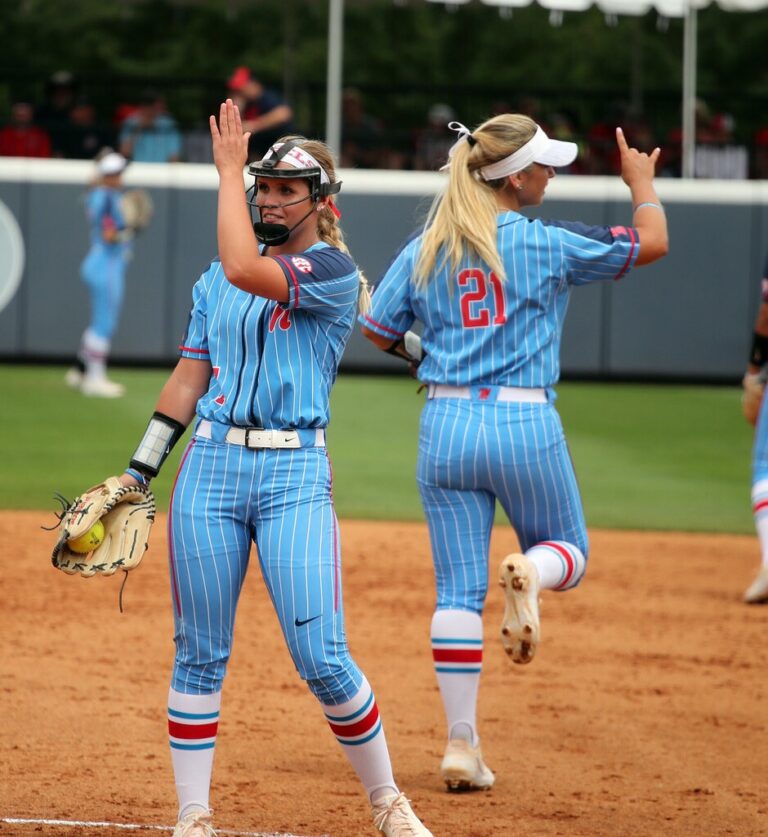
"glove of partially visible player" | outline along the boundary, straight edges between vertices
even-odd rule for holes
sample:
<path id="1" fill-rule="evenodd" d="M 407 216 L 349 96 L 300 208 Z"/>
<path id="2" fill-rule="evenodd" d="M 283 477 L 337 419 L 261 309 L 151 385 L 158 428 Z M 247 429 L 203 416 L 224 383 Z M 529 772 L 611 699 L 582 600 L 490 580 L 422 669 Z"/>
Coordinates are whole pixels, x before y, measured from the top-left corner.
<path id="1" fill-rule="evenodd" d="M 155 499 L 148 487 L 139 485 L 123 486 L 117 477 L 113 476 L 86 491 L 63 510 L 59 526 L 61 533 L 52 553 L 52 564 L 66 573 L 89 577 L 97 574 L 112 575 L 119 569 L 127 571 L 137 568 L 147 548 L 150 530 L 155 517 Z M 103 540 L 91 553 L 83 554 L 70 549 L 69 543 L 87 532 L 100 519 L 105 531 Z"/>
<path id="2" fill-rule="evenodd" d="M 765 369 L 758 373 L 748 373 L 744 375 L 742 382 L 743 391 L 741 401 L 743 415 L 749 423 L 754 426 L 756 423 L 764 395 L 766 379 L 768 372 Z"/>

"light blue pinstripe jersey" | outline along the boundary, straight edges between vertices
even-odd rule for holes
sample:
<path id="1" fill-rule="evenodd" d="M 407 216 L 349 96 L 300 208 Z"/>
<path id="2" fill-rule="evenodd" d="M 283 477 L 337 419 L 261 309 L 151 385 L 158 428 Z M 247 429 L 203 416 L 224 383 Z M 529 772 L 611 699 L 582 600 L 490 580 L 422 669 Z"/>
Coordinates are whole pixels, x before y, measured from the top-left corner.
<path id="1" fill-rule="evenodd" d="M 85 197 L 86 215 L 89 225 L 89 236 L 91 245 L 104 248 L 108 252 L 121 255 L 127 253 L 131 250 L 131 245 L 127 242 L 106 243 L 103 238 L 103 230 L 105 221 L 111 220 L 117 230 L 125 230 L 125 223 L 120 204 L 121 194 L 119 190 L 99 186 L 93 189 Z"/>
<path id="2" fill-rule="evenodd" d="M 198 401 L 197 414 L 202 418 L 225 424 L 279 429 L 327 427 L 329 419 L 329 398 L 342 354 L 353 327 L 359 287 L 358 269 L 348 254 L 321 242 L 300 254 L 273 257 L 285 273 L 289 289 L 289 302 L 282 304 L 241 290 L 228 283 L 219 260 L 214 260 L 195 285 L 189 323 L 179 352 L 185 358 L 209 359 L 214 369 L 208 392 Z"/>
<path id="3" fill-rule="evenodd" d="M 424 324 L 422 344 L 427 356 L 418 369 L 418 378 L 424 382 L 461 386 L 480 383 L 535 388 L 554 386 L 560 374 L 559 352 L 562 328 L 572 286 L 601 280 L 618 279 L 634 265 L 639 249 L 636 229 L 623 227 L 594 227 L 575 222 L 532 220 L 512 210 L 498 215 L 497 245 L 508 277 L 503 283 L 476 257 L 466 257 L 450 276 L 446 266 L 436 272 L 425 288 L 417 288 L 412 278 L 422 237 L 415 238 L 402 249 L 375 290 L 371 309 L 359 322 L 379 334 L 396 340 L 418 320 Z"/>

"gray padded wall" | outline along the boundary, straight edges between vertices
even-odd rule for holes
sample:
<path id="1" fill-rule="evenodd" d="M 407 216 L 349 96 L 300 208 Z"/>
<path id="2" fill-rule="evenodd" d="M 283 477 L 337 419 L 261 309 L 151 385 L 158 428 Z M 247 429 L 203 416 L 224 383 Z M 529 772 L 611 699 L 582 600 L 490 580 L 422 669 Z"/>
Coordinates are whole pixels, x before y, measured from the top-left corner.
<path id="1" fill-rule="evenodd" d="M 603 377 L 680 377 L 692 379 L 734 379 L 742 374 L 759 297 L 759 284 L 768 244 L 768 182 L 659 181 L 657 185 L 669 217 L 671 252 L 662 262 L 633 271 L 620 282 L 574 288 L 562 342 L 563 374 Z M 75 161 L 21 161 L 0 157 L 0 198 L 18 221 L 25 242 L 26 262 L 20 289 L 0 314 L 0 355 L 7 360 L 57 359 L 66 362 L 72 357 L 88 317 L 88 295 L 79 278 L 79 265 L 88 247 L 83 199 L 92 164 Z M 216 174 L 212 166 L 183 164 L 158 166 L 136 164 L 129 168 L 125 185 L 147 188 L 155 203 L 155 215 L 149 228 L 135 242 L 135 257 L 129 266 L 126 298 L 113 349 L 113 362 L 174 362 L 187 321 L 193 284 L 216 253 Z M 418 173 L 342 171 L 342 222 L 349 247 L 373 284 L 379 279 L 394 254 L 421 222 L 442 176 Z M 598 224 L 627 224 L 630 220 L 629 193 L 618 178 L 558 177 L 550 184 L 546 204 L 529 214 Z M 342 369 L 404 370 L 401 362 L 376 350 L 356 330 L 345 353 Z"/>

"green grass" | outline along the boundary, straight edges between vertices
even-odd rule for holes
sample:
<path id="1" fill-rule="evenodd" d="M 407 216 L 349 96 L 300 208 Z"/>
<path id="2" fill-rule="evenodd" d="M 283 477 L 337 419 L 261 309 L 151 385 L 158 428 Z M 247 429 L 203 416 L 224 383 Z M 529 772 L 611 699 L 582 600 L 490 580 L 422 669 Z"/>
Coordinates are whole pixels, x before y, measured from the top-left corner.
<path id="1" fill-rule="evenodd" d="M 566 383 L 558 386 L 558 403 L 581 486 L 589 527 L 624 528 L 753 533 L 749 492 L 752 431 L 740 415 L 738 388 L 621 384 Z M 127 386 L 129 395 L 119 400 L 87 399 L 65 388 L 62 367 L 19 366 L 0 367 L 0 381 L 6 406 L 0 417 L 4 478 L 0 485 L 0 508 L 52 509 L 55 490 L 70 497 L 109 474 L 123 470 L 143 431 L 168 370 L 114 370 L 113 377 Z M 418 419 L 424 397 L 410 378 L 342 375 L 334 388 L 328 444 L 334 471 L 334 493 L 339 517 L 422 520 L 415 480 Z M 153 486 L 161 509 L 166 508 L 175 469 L 184 444 L 180 442 Z"/>

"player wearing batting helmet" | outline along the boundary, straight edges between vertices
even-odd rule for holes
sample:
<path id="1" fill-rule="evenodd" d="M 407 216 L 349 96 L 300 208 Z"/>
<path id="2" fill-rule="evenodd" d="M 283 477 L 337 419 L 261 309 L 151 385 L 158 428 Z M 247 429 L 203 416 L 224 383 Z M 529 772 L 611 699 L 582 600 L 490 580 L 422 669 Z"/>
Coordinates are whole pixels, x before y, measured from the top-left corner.
<path id="1" fill-rule="evenodd" d="M 502 113 L 471 131 L 455 121 L 448 125 L 460 135 L 449 155 L 447 187 L 435 200 L 422 233 L 401 250 L 373 294 L 372 308 L 360 317 L 364 334 L 380 348 L 406 356 L 427 388 L 427 400 L 421 416 L 417 480 L 430 533 L 437 588 L 437 602 L 431 626 L 433 661 L 447 719 L 448 741 L 440 769 L 449 790 L 491 788 L 495 776 L 483 762 L 476 722 L 476 705 L 483 658 L 482 614 L 488 586 L 488 553 L 496 499 L 500 502 L 517 534 L 521 551 L 502 560 L 499 579 L 506 593 L 506 609 L 501 630 L 504 647 L 515 663 L 531 662 L 539 641 L 539 594 L 542 589 L 565 590 L 574 587 L 585 573 L 588 545 L 581 500 L 560 419 L 554 405 L 562 328 L 571 289 L 596 281 L 621 279 L 633 266 L 647 264 L 667 254 L 667 220 L 652 185 L 659 149 L 649 155 L 628 147 L 621 130 L 616 130 L 624 178 L 633 200 L 633 226 L 594 227 L 579 223 L 527 219 L 521 210 L 541 204 L 556 167 L 572 164 L 578 150 L 574 143 L 551 140 L 528 116 Z M 423 324 L 422 345 L 409 329 L 416 320 Z"/>
<path id="2" fill-rule="evenodd" d="M 247 202 L 242 189 L 248 142 L 237 108 L 228 99 L 210 122 L 215 162 L 219 173 L 218 240 L 220 253 L 195 284 L 189 323 L 180 348 L 181 357 L 158 399 L 156 410 L 122 480 L 126 483 L 155 476 L 172 446 L 192 420 L 195 430 L 180 463 L 169 510 L 169 541 L 176 652 L 168 703 L 168 726 L 180 815 L 173 837 L 211 837 L 214 833 L 208 800 L 224 678 L 231 650 L 236 607 L 253 545 L 293 663 L 321 705 L 329 725 L 370 797 L 374 826 L 389 837 L 429 835 L 395 782 L 379 712 L 372 688 L 350 654 L 345 635 L 341 587 L 339 530 L 333 504 L 331 469 L 325 446 L 330 392 L 359 307 L 363 311 L 370 301 L 365 281 L 344 245 L 333 197 L 339 190 L 332 154 L 322 142 L 286 136 L 248 169 L 255 182 Z M 248 202 L 259 217 L 252 223 Z"/>

